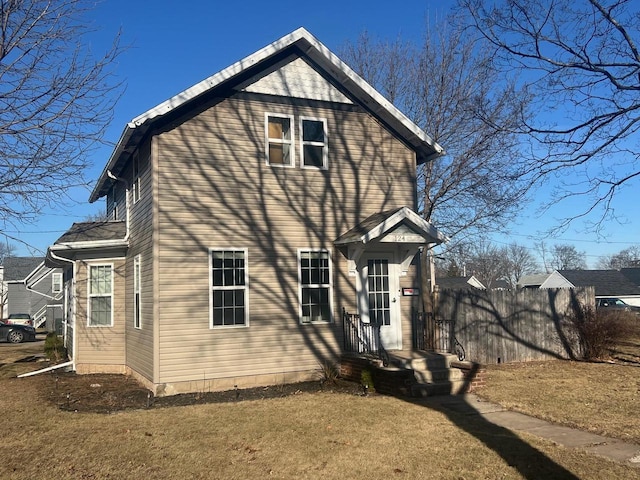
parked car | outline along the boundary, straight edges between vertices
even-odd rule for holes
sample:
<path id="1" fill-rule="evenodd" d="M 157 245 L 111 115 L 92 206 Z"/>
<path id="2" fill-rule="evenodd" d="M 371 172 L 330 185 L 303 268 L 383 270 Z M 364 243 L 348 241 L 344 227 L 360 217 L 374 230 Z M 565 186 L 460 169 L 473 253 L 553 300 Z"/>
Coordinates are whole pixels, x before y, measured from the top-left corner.
<path id="1" fill-rule="evenodd" d="M 30 315 L 31 314 L 25 313 L 14 313 L 10 314 L 6 321 L 7 324 L 20 325 L 24 325 L 33 326 L 33 320 Z"/>
<path id="2" fill-rule="evenodd" d="M 618 298 L 597 298 L 596 301 L 596 308 L 603 308 L 614 310 L 622 310 L 637 313 L 635 314 L 640 314 L 640 307 L 628 304 L 622 300 Z"/>
<path id="3" fill-rule="evenodd" d="M 36 330 L 31 326 L 26 325 L 10 324 L 0 321 L 0 340 L 12 343 L 21 343 L 25 341 L 34 341 L 36 338 Z"/>

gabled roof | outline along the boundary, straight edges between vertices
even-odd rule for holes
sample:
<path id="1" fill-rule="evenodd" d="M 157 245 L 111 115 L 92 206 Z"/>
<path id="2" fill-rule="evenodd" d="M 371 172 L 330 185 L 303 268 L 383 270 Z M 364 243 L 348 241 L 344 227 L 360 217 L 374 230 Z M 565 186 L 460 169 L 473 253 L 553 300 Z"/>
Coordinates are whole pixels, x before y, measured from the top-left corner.
<path id="1" fill-rule="evenodd" d="M 595 286 L 595 296 L 615 296 L 640 295 L 640 288 L 632 282 L 621 272 L 617 270 L 560 270 L 556 271 L 576 287 L 591 286 Z"/>
<path id="2" fill-rule="evenodd" d="M 29 275 L 31 273 L 43 263 L 45 259 L 42 257 L 7 257 L 4 261 L 4 282 L 23 282 Z"/>
<path id="3" fill-rule="evenodd" d="M 236 87 L 272 65 L 275 61 L 284 59 L 288 53 L 306 57 L 346 93 L 385 124 L 416 151 L 417 159 L 419 163 L 428 161 L 435 157 L 443 154 L 444 150 L 423 131 L 304 28 L 300 28 L 262 49 L 217 73 L 140 115 L 127 124 L 88 201 L 93 202 L 107 193 L 110 183 L 108 172 L 113 171 L 117 173 L 136 146 L 153 125 L 157 124 L 176 112 L 189 108 L 199 100 L 217 95 L 227 95 Z"/>
<path id="4" fill-rule="evenodd" d="M 526 287 L 539 287 L 546 281 L 550 274 L 545 273 L 543 274 L 536 274 L 526 275 L 522 276 L 518 283 L 518 286 L 523 288 Z"/>
<path id="5" fill-rule="evenodd" d="M 337 245 L 344 245 L 352 243 L 359 243 L 366 244 L 377 239 L 381 239 L 400 225 L 405 225 L 412 229 L 415 233 L 422 236 L 429 243 L 435 243 L 439 244 L 446 241 L 446 237 L 428 222 L 407 207 L 401 207 L 396 209 L 384 212 L 377 213 L 372 215 L 339 237 L 334 243 Z"/>

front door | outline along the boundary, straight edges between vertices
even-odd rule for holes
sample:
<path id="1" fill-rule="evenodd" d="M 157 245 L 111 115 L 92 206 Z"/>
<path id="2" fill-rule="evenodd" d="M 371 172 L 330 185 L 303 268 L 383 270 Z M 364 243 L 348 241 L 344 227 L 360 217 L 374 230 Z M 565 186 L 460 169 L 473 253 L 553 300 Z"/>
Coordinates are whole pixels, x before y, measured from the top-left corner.
<path id="1" fill-rule="evenodd" d="M 389 256 L 379 254 L 366 257 L 361 268 L 360 310 L 363 321 L 373 323 L 380 326 L 380 335 L 382 344 L 386 350 L 397 350 L 402 349 L 401 325 L 399 311 L 397 265 L 391 261 Z"/>

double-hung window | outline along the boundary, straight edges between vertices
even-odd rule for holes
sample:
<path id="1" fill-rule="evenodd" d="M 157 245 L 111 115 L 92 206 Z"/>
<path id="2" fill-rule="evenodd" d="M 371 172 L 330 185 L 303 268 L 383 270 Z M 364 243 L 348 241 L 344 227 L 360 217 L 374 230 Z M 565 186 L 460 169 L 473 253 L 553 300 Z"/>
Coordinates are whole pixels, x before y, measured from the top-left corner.
<path id="1" fill-rule="evenodd" d="M 294 151 L 293 116 L 287 115 L 266 114 L 266 120 L 267 156 L 266 160 L 268 165 L 286 166 L 295 167 Z"/>
<path id="2" fill-rule="evenodd" d="M 62 290 L 62 273 L 52 273 L 52 293 L 60 293 Z"/>
<path id="3" fill-rule="evenodd" d="M 134 313 L 133 317 L 134 321 L 134 328 L 138 329 L 142 329 L 141 322 L 141 256 L 137 254 L 134 258 L 134 270 L 133 274 L 134 290 L 134 297 L 133 301 L 134 309 Z"/>
<path id="4" fill-rule="evenodd" d="M 88 291 L 89 295 L 88 306 L 88 320 L 89 326 L 113 326 L 113 265 L 89 265 L 89 280 Z"/>
<path id="5" fill-rule="evenodd" d="M 330 255 L 328 251 L 324 250 L 300 250 L 298 254 L 299 274 L 299 286 L 301 323 L 328 322 L 332 322 L 331 295 L 331 274 Z"/>
<path id="6" fill-rule="evenodd" d="M 139 160 L 139 155 L 137 151 L 133 154 L 133 179 L 131 189 L 132 190 L 133 204 L 137 203 L 140 199 L 140 183 Z"/>
<path id="7" fill-rule="evenodd" d="M 248 325 L 247 284 L 247 249 L 231 249 L 227 250 L 210 250 L 211 276 L 211 328 L 223 326 L 244 326 Z"/>
<path id="8" fill-rule="evenodd" d="M 300 117 L 301 144 L 301 165 L 304 167 L 311 167 L 323 169 L 328 169 L 327 123 L 325 119 L 317 119 L 305 117 Z"/>

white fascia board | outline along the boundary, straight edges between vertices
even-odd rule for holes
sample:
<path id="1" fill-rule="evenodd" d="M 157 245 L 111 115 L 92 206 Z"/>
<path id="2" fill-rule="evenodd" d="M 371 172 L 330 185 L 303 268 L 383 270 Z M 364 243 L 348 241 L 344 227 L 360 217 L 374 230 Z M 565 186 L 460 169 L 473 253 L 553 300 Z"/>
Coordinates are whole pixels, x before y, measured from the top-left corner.
<path id="1" fill-rule="evenodd" d="M 49 247 L 50 250 L 56 252 L 60 252 L 72 250 L 92 249 L 114 247 L 128 247 L 128 241 L 118 240 L 103 240 L 101 241 L 68 242 L 53 245 Z"/>
<path id="2" fill-rule="evenodd" d="M 382 236 L 406 219 L 412 223 L 417 227 L 427 233 L 436 241 L 432 243 L 442 243 L 449 240 L 432 225 L 407 207 L 404 207 L 386 219 L 377 226 L 361 237 L 362 243 L 367 243 Z"/>
<path id="3" fill-rule="evenodd" d="M 304 28 L 300 28 L 226 68 L 165 101 L 136 117 L 127 124 L 110 158 L 90 196 L 90 203 L 98 199 L 99 189 L 107 177 L 107 171 L 113 167 L 124 149 L 134 130 L 138 128 L 157 117 L 164 115 L 212 89 L 284 49 L 304 39 L 311 44 L 303 51 L 325 68 L 337 76 L 340 81 L 347 84 L 351 82 L 361 93 L 360 100 L 367 104 L 363 97 L 369 97 L 375 105 L 369 105 L 376 114 L 380 115 L 380 109 L 386 111 L 407 130 L 422 142 L 434 150 L 434 156 L 439 156 L 445 153 L 444 149 L 434 141 L 421 129 L 341 60 L 314 36 Z"/>

